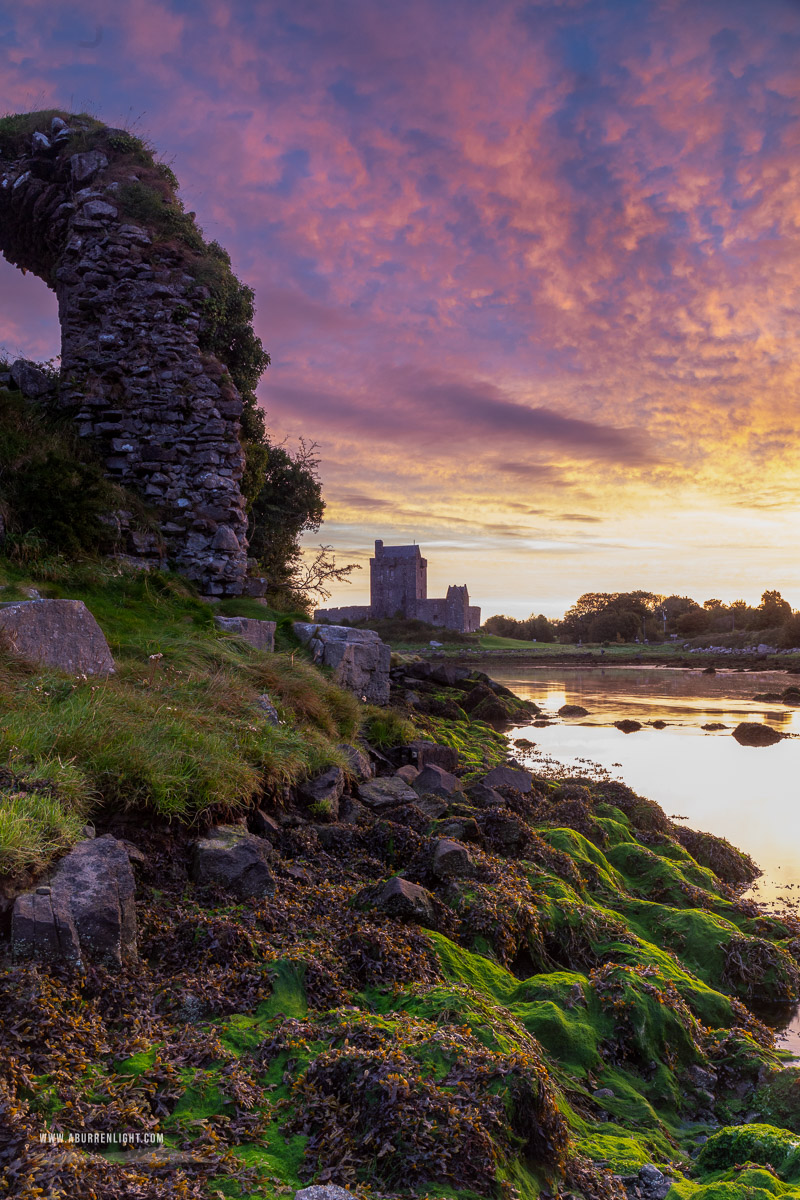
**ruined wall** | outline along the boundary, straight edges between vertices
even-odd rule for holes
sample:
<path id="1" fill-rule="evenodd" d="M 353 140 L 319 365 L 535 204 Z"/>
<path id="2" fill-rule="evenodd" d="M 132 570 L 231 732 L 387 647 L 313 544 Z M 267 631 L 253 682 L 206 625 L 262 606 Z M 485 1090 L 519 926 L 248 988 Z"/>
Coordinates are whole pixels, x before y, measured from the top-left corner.
<path id="1" fill-rule="evenodd" d="M 197 268 L 202 258 L 202 242 L 189 245 L 180 230 L 188 226 L 166 183 L 153 195 L 151 224 L 145 202 L 143 218 L 132 219 L 126 212 L 133 183 L 141 204 L 158 169 L 143 158 L 130 135 L 85 118 L 57 117 L 30 133 L 0 121 L 0 250 L 10 262 L 41 277 L 57 294 L 62 338 L 60 399 L 78 423 L 80 434 L 98 437 L 109 475 L 140 493 L 157 511 L 171 564 L 210 594 L 240 594 L 247 570 L 246 517 L 240 487 L 244 462 L 239 436 L 242 401 L 227 371 L 217 359 L 201 350 L 205 302 L 210 295 Z M 151 558 L 156 548 L 140 535 L 132 535 L 131 552 Z M 169 237 L 171 219 L 177 232 Z"/>

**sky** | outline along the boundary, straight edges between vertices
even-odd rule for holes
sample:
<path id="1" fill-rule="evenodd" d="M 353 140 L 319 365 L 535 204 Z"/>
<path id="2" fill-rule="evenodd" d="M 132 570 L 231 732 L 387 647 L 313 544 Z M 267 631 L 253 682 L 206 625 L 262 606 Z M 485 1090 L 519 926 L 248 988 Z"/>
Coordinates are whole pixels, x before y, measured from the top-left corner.
<path id="1" fill-rule="evenodd" d="M 647 590 L 755 602 L 768 586 L 800 606 L 800 0 L 181 0 L 0 3 L 0 111 L 82 110 L 147 137 L 180 178 L 183 200 L 205 231 L 230 251 L 236 273 L 256 291 L 256 329 L 273 360 L 258 390 L 273 440 L 317 442 L 328 519 L 310 542 L 331 544 L 341 560 L 367 565 L 374 540 L 420 543 L 429 563 L 429 594 L 463 582 L 485 613 L 560 615 L 583 591 Z M 13 354 L 49 359 L 60 350 L 55 299 L 40 281 L 0 261 L 0 344 Z M 368 568 L 337 588 L 330 603 L 367 602 Z"/>

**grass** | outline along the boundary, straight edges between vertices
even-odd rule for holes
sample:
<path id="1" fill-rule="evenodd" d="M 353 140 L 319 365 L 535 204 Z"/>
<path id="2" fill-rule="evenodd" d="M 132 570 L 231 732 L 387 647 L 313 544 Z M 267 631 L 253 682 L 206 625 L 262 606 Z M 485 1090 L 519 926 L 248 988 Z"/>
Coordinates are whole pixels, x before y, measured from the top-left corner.
<path id="1" fill-rule="evenodd" d="M 241 813 L 262 796 L 345 760 L 336 745 L 356 737 L 363 716 L 360 704 L 307 661 L 298 646 L 266 657 L 240 639 L 218 632 L 211 607 L 199 600 L 184 580 L 136 571 L 115 565 L 72 567 L 53 559 L 27 572 L 10 562 L 0 565 L 4 599 L 22 598 L 26 586 L 35 586 L 43 596 L 83 599 L 105 633 L 118 667 L 115 675 L 105 680 L 74 679 L 0 659 L 0 754 L 15 778 L 0 794 L 0 873 L 41 866 L 78 836 L 87 817 L 96 812 L 141 811 L 161 819 L 189 822 Z M 256 700 L 266 691 L 283 721 L 275 728 L 266 722 Z M 288 646 L 290 618 L 281 619 L 281 641 Z M 46 781 L 47 791 L 32 791 L 34 783 Z M 269 609 L 256 605 L 258 616 L 270 617 Z"/>

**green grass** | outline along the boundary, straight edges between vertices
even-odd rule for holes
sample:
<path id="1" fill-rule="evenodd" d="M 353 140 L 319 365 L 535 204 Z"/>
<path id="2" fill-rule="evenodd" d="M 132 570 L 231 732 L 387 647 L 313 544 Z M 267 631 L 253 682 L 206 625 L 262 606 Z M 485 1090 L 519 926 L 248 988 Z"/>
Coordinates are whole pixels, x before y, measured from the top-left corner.
<path id="1" fill-rule="evenodd" d="M 76 840 L 87 816 L 96 811 L 136 810 L 186 822 L 243 812 L 262 794 L 344 761 L 336 744 L 354 738 L 362 719 L 361 705 L 307 661 L 297 645 L 287 653 L 261 654 L 239 639 L 217 631 L 211 607 L 199 600 L 184 580 L 112 566 L 69 567 L 54 559 L 27 573 L 7 563 L 0 567 L 5 597 L 21 596 L 24 585 L 35 585 L 44 596 L 83 599 L 106 634 L 118 668 L 111 678 L 78 680 L 0 659 L 0 756 L 23 785 L 6 787 L 0 794 L 0 873 L 44 865 L 57 851 Z M 277 728 L 268 724 L 255 701 L 265 691 L 271 696 L 283 721 Z M 45 780 L 49 787 L 31 794 L 30 783 Z M 291 639 L 283 617 L 282 641 Z M 258 616 L 269 617 L 270 611 L 259 605 Z"/>

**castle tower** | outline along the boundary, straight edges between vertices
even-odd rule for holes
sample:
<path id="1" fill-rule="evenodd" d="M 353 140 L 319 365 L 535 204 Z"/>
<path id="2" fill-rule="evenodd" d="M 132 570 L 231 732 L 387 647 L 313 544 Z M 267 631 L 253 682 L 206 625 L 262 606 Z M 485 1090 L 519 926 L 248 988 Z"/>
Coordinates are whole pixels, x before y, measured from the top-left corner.
<path id="1" fill-rule="evenodd" d="M 418 545 L 385 547 L 382 540 L 375 540 L 375 555 L 370 561 L 371 612 L 375 618 L 390 618 L 401 612 L 404 616 L 412 617 L 416 615 L 416 602 L 427 598 L 427 560 L 422 558 Z"/>

